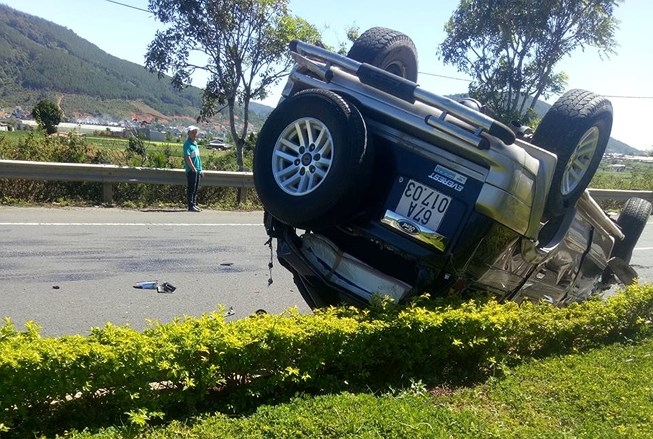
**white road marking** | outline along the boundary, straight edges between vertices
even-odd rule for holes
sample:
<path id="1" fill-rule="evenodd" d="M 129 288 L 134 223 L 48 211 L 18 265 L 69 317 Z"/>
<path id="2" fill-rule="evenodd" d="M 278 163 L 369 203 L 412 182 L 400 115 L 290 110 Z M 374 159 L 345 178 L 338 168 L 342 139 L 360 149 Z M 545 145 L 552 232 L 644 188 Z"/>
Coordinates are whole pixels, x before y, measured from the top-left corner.
<path id="1" fill-rule="evenodd" d="M 30 222 L 22 223 L 0 222 L 0 226 L 9 226 L 7 225 L 16 226 L 180 226 L 184 227 L 189 226 L 257 226 L 263 227 L 263 223 L 68 223 L 70 222 L 62 223 Z"/>

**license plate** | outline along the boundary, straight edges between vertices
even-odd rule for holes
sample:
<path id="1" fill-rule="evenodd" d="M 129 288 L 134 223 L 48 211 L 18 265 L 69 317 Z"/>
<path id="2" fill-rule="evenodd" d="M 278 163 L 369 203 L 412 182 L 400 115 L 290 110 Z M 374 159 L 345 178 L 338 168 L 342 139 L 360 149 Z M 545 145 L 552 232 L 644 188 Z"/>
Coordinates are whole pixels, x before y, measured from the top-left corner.
<path id="1" fill-rule="evenodd" d="M 443 194 L 427 186 L 413 180 L 409 180 L 396 207 L 395 212 L 416 223 L 433 231 L 437 231 L 440 224 L 451 202 L 451 197 Z"/>

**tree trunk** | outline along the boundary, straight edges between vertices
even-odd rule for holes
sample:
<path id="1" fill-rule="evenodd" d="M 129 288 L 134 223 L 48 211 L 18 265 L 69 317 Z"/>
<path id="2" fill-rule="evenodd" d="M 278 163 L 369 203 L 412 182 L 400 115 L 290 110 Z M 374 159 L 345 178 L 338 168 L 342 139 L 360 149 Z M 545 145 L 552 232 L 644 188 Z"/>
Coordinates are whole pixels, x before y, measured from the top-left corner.
<path id="1" fill-rule="evenodd" d="M 243 172 L 244 170 L 244 160 L 243 155 L 244 139 L 238 138 L 236 141 L 236 148 L 238 171 Z M 239 206 L 245 201 L 247 195 L 246 188 L 242 187 L 239 187 L 237 193 L 237 199 L 236 201 Z"/>

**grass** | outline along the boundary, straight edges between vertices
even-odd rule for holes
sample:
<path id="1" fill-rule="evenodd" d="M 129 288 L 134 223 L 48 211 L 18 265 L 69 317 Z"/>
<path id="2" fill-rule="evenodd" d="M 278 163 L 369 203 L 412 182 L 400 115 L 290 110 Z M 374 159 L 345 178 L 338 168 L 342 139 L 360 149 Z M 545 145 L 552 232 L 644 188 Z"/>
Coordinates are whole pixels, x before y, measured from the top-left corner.
<path id="1" fill-rule="evenodd" d="M 114 427 L 96 432 L 73 432 L 66 437 L 108 439 L 128 437 L 153 439 L 178 437 L 189 438 L 399 438 L 413 437 L 420 438 L 647 438 L 653 437 L 653 338 L 638 344 L 629 343 L 612 345 L 583 354 L 532 360 L 508 371 L 507 375 L 470 388 L 429 388 L 420 381 L 407 389 L 390 389 L 383 395 L 346 393 L 308 398 L 300 397 L 283 404 L 262 407 L 249 417 L 229 418 L 221 414 L 205 415 L 192 420 L 172 422 L 162 427 Z"/>
<path id="2" fill-rule="evenodd" d="M 86 136 L 85 138 L 88 145 L 93 148 L 115 150 L 124 150 L 128 147 L 129 139 L 125 138 L 117 138 L 97 136 Z M 153 141 L 147 140 L 143 142 L 147 150 L 161 150 L 167 148 L 171 150 L 173 156 L 182 157 L 182 153 L 183 141 L 175 142 L 177 141 Z"/>
<path id="3" fill-rule="evenodd" d="M 89 148 L 100 150 L 113 151 L 123 151 L 128 147 L 129 139 L 125 138 L 111 137 L 92 135 L 85 135 L 84 139 Z M 183 139 L 176 141 L 155 141 L 145 140 L 144 145 L 148 151 L 160 151 L 165 149 L 169 149 L 173 157 L 182 157 L 182 153 Z M 15 145 L 22 141 L 24 142 L 31 131 L 12 131 L 8 132 L 0 133 L 0 139 L 6 140 L 7 142 Z M 209 154 L 214 153 L 218 155 L 227 154 L 223 151 L 208 150 L 204 144 L 199 144 L 203 154 Z"/>
<path id="4" fill-rule="evenodd" d="M 604 161 L 597 171 L 589 186 L 595 188 L 633 190 L 653 190 L 653 179 L 650 178 L 653 173 L 653 164 L 649 163 L 641 163 L 635 162 L 628 164 L 627 170 L 620 172 L 616 172 L 608 168 L 609 162 Z"/>

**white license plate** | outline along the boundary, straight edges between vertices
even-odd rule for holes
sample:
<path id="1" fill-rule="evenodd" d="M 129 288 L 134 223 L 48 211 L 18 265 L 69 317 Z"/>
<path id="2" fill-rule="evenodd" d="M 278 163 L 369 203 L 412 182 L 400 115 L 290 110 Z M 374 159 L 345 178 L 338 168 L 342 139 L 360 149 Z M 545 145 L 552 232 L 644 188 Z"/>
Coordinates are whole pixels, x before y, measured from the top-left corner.
<path id="1" fill-rule="evenodd" d="M 402 194 L 402 196 L 395 210 L 395 212 L 416 223 L 433 231 L 437 230 L 451 202 L 451 197 L 445 195 L 427 186 L 413 180 L 409 180 Z"/>

